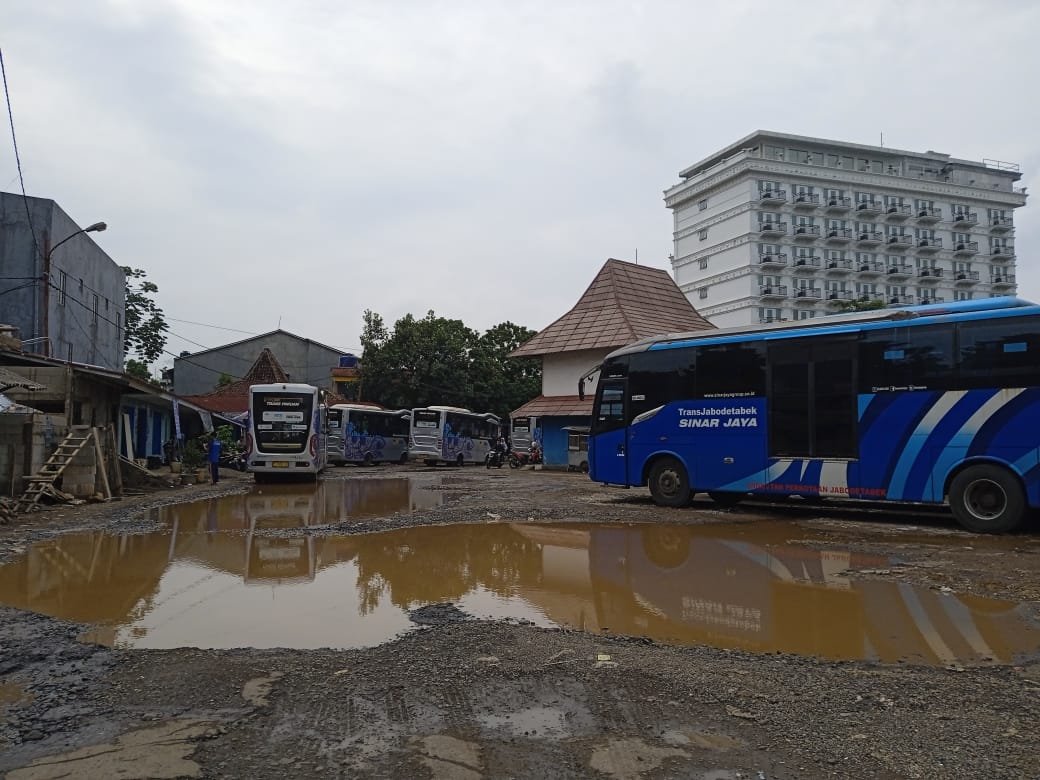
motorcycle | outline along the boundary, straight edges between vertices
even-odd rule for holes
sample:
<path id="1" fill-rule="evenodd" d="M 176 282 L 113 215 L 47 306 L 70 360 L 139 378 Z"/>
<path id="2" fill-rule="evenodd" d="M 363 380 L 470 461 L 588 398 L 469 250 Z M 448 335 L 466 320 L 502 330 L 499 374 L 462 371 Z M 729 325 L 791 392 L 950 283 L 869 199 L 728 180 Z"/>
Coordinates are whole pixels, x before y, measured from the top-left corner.
<path id="1" fill-rule="evenodd" d="M 518 470 L 521 466 L 543 464 L 541 448 L 533 447 L 527 452 L 516 450 L 512 451 L 508 457 L 508 461 L 511 468 Z"/>
<path id="2" fill-rule="evenodd" d="M 485 465 L 487 469 L 491 469 L 493 467 L 502 468 L 504 460 L 504 455 L 499 449 L 490 449 L 485 458 Z"/>

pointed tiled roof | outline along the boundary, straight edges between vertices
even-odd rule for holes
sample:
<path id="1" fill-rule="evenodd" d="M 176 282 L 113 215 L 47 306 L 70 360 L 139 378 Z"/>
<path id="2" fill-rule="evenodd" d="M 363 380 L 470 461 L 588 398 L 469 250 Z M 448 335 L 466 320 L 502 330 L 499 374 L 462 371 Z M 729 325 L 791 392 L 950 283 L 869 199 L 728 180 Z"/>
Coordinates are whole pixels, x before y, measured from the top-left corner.
<path id="1" fill-rule="evenodd" d="M 710 329 L 714 327 L 698 313 L 666 271 L 610 258 L 572 309 L 510 354 L 511 358 L 572 351 L 620 347 L 646 337 L 667 333 Z"/>
<path id="2" fill-rule="evenodd" d="M 263 348 L 256 360 L 243 378 L 219 388 L 207 394 L 192 396 L 185 396 L 185 399 L 210 411 L 221 412 L 240 412 L 248 409 L 249 389 L 251 385 L 277 383 L 290 381 L 288 376 L 270 349 Z"/>

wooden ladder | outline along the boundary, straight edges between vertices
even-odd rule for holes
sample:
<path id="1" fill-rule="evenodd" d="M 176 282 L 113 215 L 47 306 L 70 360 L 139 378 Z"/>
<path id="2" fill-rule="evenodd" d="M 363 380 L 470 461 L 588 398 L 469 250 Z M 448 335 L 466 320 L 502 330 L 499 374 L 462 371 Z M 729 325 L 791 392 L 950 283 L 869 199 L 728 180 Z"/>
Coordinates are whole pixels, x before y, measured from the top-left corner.
<path id="1" fill-rule="evenodd" d="M 81 450 L 95 440 L 93 431 L 87 426 L 73 426 L 47 462 L 43 464 L 37 474 L 29 478 L 29 486 L 15 504 L 15 513 L 28 512 L 45 495 L 56 495 L 54 483 Z"/>

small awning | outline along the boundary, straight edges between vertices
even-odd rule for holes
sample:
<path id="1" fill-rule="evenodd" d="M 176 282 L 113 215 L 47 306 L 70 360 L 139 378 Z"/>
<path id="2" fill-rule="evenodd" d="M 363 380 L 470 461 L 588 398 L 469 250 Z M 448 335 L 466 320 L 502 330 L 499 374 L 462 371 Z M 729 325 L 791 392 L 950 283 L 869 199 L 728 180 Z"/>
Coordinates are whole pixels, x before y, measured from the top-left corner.
<path id="1" fill-rule="evenodd" d="M 510 417 L 525 416 L 550 417 L 592 417 L 593 396 L 588 396 L 583 400 L 575 396 L 540 396 L 528 402 L 512 412 Z"/>
<path id="2" fill-rule="evenodd" d="M 0 393 L 13 388 L 22 388 L 29 391 L 43 391 L 48 388 L 7 369 L 0 367 Z"/>

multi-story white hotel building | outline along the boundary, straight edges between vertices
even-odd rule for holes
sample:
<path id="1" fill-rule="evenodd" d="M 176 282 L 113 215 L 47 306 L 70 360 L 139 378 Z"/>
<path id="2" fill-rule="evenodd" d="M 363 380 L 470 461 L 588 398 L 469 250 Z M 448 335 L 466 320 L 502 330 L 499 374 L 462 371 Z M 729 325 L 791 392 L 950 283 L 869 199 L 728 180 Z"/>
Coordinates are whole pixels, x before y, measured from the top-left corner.
<path id="1" fill-rule="evenodd" d="M 1015 294 L 1014 209 L 1025 204 L 1025 188 L 1014 186 L 1021 176 L 1017 165 L 988 160 L 971 162 L 933 151 L 920 153 L 759 130 L 680 172 L 682 181 L 665 191 L 665 203 L 674 216 L 674 254 L 671 259 L 675 281 L 701 314 L 720 327 L 816 317 L 839 310 L 845 301 L 878 300 L 894 306 Z"/>

